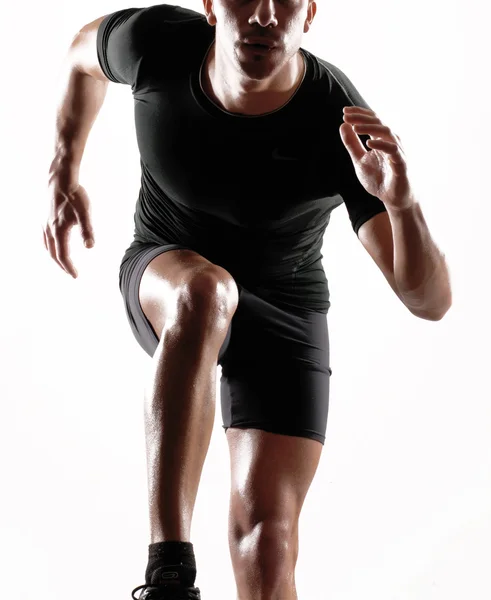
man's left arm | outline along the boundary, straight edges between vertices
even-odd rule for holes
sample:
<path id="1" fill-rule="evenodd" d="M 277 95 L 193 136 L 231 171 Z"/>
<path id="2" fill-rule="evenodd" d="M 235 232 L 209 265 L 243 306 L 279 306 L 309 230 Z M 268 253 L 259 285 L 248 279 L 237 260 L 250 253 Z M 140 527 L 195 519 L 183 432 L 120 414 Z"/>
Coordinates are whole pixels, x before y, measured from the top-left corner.
<path id="1" fill-rule="evenodd" d="M 351 159 L 358 180 L 368 193 L 380 200 L 387 210 L 384 216 L 377 215 L 359 228 L 359 237 L 403 302 L 417 316 L 431 320 L 440 320 L 451 306 L 452 298 L 449 274 L 444 256 L 433 242 L 409 178 L 405 155 L 399 136 L 393 133 L 380 119 L 372 109 L 361 106 L 344 106 L 343 111 L 344 122 L 340 128 L 340 136 Z M 370 136 L 366 142 L 367 150 L 361 141 L 359 135 Z M 373 219 L 373 225 L 367 224 Z"/>
<path id="2" fill-rule="evenodd" d="M 432 239 L 419 202 L 413 198 L 413 203 L 401 210 L 387 207 L 387 213 L 391 224 L 394 250 L 393 265 L 394 280 L 402 300 L 412 312 L 430 320 L 440 320 L 449 309 L 452 303 L 452 295 L 449 271 L 443 254 Z"/>

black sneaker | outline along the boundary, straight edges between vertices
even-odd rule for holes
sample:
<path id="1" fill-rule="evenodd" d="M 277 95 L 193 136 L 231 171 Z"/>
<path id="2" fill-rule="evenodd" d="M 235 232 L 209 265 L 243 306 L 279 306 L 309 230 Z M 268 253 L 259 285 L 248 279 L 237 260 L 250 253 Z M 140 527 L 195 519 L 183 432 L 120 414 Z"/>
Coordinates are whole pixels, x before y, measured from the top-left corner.
<path id="1" fill-rule="evenodd" d="M 186 579 L 186 567 L 183 565 L 174 565 L 175 571 L 168 571 L 173 565 L 166 565 L 168 566 L 156 569 L 151 578 L 151 583 L 140 586 L 134 589 L 132 593 L 133 600 L 201 600 L 200 592 L 199 588 L 187 585 L 184 581 L 180 581 L 180 577 Z M 134 594 L 139 590 L 143 590 L 141 594 L 137 599 Z M 192 580 L 188 577 L 188 583 Z"/>
<path id="2" fill-rule="evenodd" d="M 132 593 L 132 598 L 135 600 L 201 600 L 200 591 L 198 587 L 186 587 L 178 585 L 150 585 L 146 584 L 135 588 Z M 144 590 L 137 599 L 134 594 L 139 590 Z"/>

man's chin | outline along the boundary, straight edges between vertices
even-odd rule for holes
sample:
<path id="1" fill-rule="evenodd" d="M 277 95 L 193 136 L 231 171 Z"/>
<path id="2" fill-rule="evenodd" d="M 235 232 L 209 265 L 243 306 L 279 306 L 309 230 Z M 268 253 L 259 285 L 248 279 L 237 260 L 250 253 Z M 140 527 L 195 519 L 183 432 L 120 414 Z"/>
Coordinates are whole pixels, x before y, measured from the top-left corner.
<path id="1" fill-rule="evenodd" d="M 251 53 L 246 51 L 242 53 L 240 51 L 237 57 L 239 69 L 245 75 L 251 79 L 259 81 L 269 78 L 278 70 L 278 62 L 275 56 L 268 56 Z"/>

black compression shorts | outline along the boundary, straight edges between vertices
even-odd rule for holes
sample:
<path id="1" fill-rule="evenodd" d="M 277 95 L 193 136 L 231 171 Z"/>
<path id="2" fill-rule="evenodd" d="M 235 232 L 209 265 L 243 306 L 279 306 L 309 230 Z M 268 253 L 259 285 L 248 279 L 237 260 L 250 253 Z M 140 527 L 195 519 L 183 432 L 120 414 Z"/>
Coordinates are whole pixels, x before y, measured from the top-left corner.
<path id="1" fill-rule="evenodd" d="M 259 429 L 274 433 L 304 437 L 316 440 L 324 444 L 327 425 L 331 369 L 330 362 L 328 325 L 326 314 L 309 311 L 293 313 L 272 304 L 252 293 L 237 282 L 239 293 L 239 302 L 217 360 L 222 369 L 220 388 L 223 428 L 236 427 Z M 141 278 L 146 267 L 154 257 L 166 251 L 189 247 L 174 244 L 146 246 L 122 265 L 120 272 L 120 288 L 128 320 L 136 340 L 149 356 L 153 356 L 160 340 L 142 310 L 138 295 Z"/>

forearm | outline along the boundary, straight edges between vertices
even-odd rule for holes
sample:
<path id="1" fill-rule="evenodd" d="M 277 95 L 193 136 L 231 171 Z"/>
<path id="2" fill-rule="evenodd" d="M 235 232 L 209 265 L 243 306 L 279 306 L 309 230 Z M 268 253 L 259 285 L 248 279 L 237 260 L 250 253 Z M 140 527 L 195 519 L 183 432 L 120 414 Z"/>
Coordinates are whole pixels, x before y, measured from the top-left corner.
<path id="1" fill-rule="evenodd" d="M 451 287 L 449 273 L 445 258 L 432 239 L 425 220 L 419 203 L 415 200 L 411 207 L 402 211 L 387 209 L 392 227 L 394 250 L 394 275 L 397 287 L 406 306 L 417 316 L 433 320 L 441 318 L 451 306 L 452 300 Z"/>
<path id="2" fill-rule="evenodd" d="M 60 98 L 56 113 L 54 148 L 54 156 L 49 171 L 50 178 L 68 170 L 78 178 L 78 173 L 86 144 L 90 131 L 104 101 L 109 82 L 98 80 L 93 77 L 78 70 L 75 65 L 74 58 L 76 39 L 72 44 L 63 64 L 59 79 Z"/>

